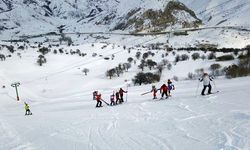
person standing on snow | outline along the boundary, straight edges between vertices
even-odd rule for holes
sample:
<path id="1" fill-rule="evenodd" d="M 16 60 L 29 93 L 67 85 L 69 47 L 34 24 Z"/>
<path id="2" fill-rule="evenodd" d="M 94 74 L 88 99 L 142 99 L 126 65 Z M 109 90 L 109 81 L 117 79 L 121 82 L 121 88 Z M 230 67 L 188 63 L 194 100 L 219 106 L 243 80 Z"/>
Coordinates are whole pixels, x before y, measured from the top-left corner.
<path id="1" fill-rule="evenodd" d="M 168 86 L 165 85 L 167 84 L 163 84 L 160 89 L 160 91 L 162 95 L 161 99 L 163 99 L 164 95 L 165 95 L 167 100 L 168 96 Z"/>
<path id="2" fill-rule="evenodd" d="M 115 97 L 114 92 L 111 96 L 110 94 L 110 103 L 111 101 L 110 105 L 112 106 L 115 105 L 115 99 L 114 101 Z"/>
<path id="3" fill-rule="evenodd" d="M 125 102 L 124 101 L 123 98 L 123 94 L 128 92 L 126 91 L 124 91 L 121 87 L 119 91 L 120 99 L 121 103 Z"/>
<path id="4" fill-rule="evenodd" d="M 158 90 L 158 88 L 157 90 L 155 86 L 152 86 L 152 88 L 151 92 L 153 92 L 153 99 L 157 99 L 156 95 Z"/>
<path id="5" fill-rule="evenodd" d="M 96 107 L 102 107 L 102 103 L 101 98 L 102 100 L 101 95 L 102 94 L 97 94 L 96 96 L 96 100 L 97 102 Z"/>
<path id="6" fill-rule="evenodd" d="M 205 95 L 205 91 L 208 86 L 208 94 L 213 94 L 211 93 L 212 87 L 210 83 L 210 81 L 213 81 L 213 77 L 210 76 L 206 73 L 205 72 L 201 78 L 199 78 L 200 83 L 201 82 L 203 82 L 203 86 L 204 86 L 202 91 L 201 94 L 201 95 Z"/>
<path id="7" fill-rule="evenodd" d="M 120 105 L 121 102 L 119 96 L 119 92 L 117 92 L 115 93 L 116 101 L 116 106 L 118 103 L 118 101 Z"/>
<path id="8" fill-rule="evenodd" d="M 173 85 L 171 80 L 169 78 L 167 84 L 168 84 L 168 88 L 169 96 L 171 96 L 171 90 L 175 90 L 175 89 L 174 85 Z"/>
<path id="9" fill-rule="evenodd" d="M 27 103 L 23 103 L 25 104 L 25 115 L 32 115 L 32 113 L 31 113 L 29 105 Z"/>
<path id="10" fill-rule="evenodd" d="M 94 91 L 93 94 L 93 100 L 96 100 L 97 91 Z"/>

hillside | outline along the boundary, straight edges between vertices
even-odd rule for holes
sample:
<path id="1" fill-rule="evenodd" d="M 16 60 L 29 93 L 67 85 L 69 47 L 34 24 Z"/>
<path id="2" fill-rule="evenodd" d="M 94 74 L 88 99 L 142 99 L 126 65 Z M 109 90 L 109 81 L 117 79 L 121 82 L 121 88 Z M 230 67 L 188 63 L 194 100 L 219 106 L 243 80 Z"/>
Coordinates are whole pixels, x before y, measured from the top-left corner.
<path id="1" fill-rule="evenodd" d="M 234 0 L 222 0 L 218 1 L 214 0 L 188 1 L 173 1 L 159 0 L 155 1 L 147 0 L 114 1 L 100 0 L 90 0 L 86 2 L 78 0 L 65 0 L 51 1 L 33 0 L 15 1 L 2 0 L 0 3 L 0 40 L 31 40 L 32 42 L 56 41 L 60 36 L 62 32 L 69 35 L 75 43 L 82 44 L 86 43 L 85 38 L 92 42 L 101 42 L 104 40 L 95 37 L 102 37 L 112 43 L 122 44 L 127 43 L 127 39 L 138 39 L 133 36 L 129 36 L 130 33 L 150 33 L 149 36 L 143 38 L 150 43 L 157 41 L 166 43 L 170 46 L 175 47 L 184 47 L 195 46 L 201 44 L 214 44 L 220 47 L 235 47 L 240 48 L 244 47 L 250 43 L 249 32 L 249 19 L 247 19 L 250 5 L 248 1 L 242 0 L 238 1 Z M 151 35 L 159 35 L 155 41 Z M 178 37 L 175 35 L 181 33 Z M 135 43 L 140 44 L 141 42 Z"/>
<path id="2" fill-rule="evenodd" d="M 0 62 L 0 77 L 1 81 L 0 98 L 0 149 L 117 149 L 179 149 L 200 149 L 204 150 L 215 149 L 249 149 L 249 110 L 250 104 L 248 99 L 250 90 L 246 89 L 250 85 L 248 77 L 230 80 L 223 78 L 216 78 L 213 83 L 213 92 L 220 91 L 219 93 L 203 97 L 199 95 L 201 83 L 197 91 L 197 80 L 184 80 L 189 72 L 193 72 L 198 68 L 203 68 L 208 72 L 210 64 L 215 64 L 215 60 L 190 60 L 179 62 L 170 70 L 165 68 L 160 82 L 153 84 L 159 87 L 169 78 L 177 75 L 181 81 L 174 81 L 176 90 L 172 92 L 172 97 L 166 100 L 152 100 L 151 94 L 140 96 L 151 89 L 151 85 L 135 86 L 132 82 L 132 78 L 140 70 L 137 66 L 139 61 L 126 72 L 119 77 L 110 78 L 105 76 L 105 71 L 122 62 L 126 62 L 128 57 L 134 57 L 137 51 L 146 52 L 146 50 L 134 50 L 128 51 L 117 45 L 109 45 L 100 43 L 77 46 L 63 46 L 54 49 L 64 48 L 65 53 L 79 49 L 87 55 L 83 57 L 75 55 L 49 53 L 45 55 L 48 62 L 40 66 L 35 62 L 39 53 L 30 48 L 17 51 L 5 60 Z M 125 89 L 129 83 L 128 93 L 125 97 L 126 102 L 121 105 L 111 107 L 104 104 L 104 107 L 97 109 L 92 98 L 92 91 L 97 90 L 102 93 L 103 100 L 109 101 L 109 96 L 121 87 Z M 20 82 L 19 90 L 20 102 L 15 101 L 15 89 L 9 85 L 16 81 Z M 24 116 L 23 102 L 29 102 L 33 116 Z M 148 58 L 159 62 L 166 51 L 158 49 L 153 57 Z M 166 58 L 173 64 L 174 54 L 170 53 Z M 82 68 L 90 68 L 88 75 L 82 74 Z M 226 66 L 235 61 L 226 61 L 219 64 Z M 3 53 L 10 54 L 5 47 L 1 49 Z M 104 57 L 111 57 L 114 53 L 114 59 L 105 60 Z M 185 54 L 192 55 L 186 52 L 175 52 L 179 54 Z M 145 72 L 150 70 L 145 67 Z M 21 51 L 21 55 L 15 55 Z M 94 58 L 93 52 L 97 54 Z M 157 97 L 161 97 L 158 92 Z"/>
<path id="3" fill-rule="evenodd" d="M 71 93 L 67 96 L 62 97 L 58 96 L 52 100 L 48 99 L 41 101 L 37 99 L 30 100 L 33 116 L 24 118 L 23 113 L 23 105 L 14 101 L 5 94 L 1 94 L 1 103 L 0 107 L 1 117 L 0 122 L 1 144 L 0 149 L 119 149 L 125 150 L 130 149 L 166 149 L 176 149 L 180 150 L 191 149 L 199 149 L 203 150 L 218 149 L 249 149 L 249 109 L 250 105 L 248 100 L 249 92 L 242 88 L 243 83 L 245 87 L 249 86 L 249 78 L 233 80 L 217 80 L 218 88 L 224 91 L 216 95 L 205 97 L 194 97 L 195 90 L 188 88 L 191 86 L 196 86 L 196 84 L 189 82 L 176 84 L 178 91 L 174 92 L 173 96 L 170 100 L 157 101 L 153 101 L 150 95 L 142 97 L 138 95 L 148 89 L 147 87 L 139 88 L 135 87 L 130 89 L 128 102 L 123 105 L 109 108 L 105 106 L 100 109 L 94 108 L 94 103 L 85 92 Z M 232 85 L 236 90 L 231 89 Z M 6 93 L 2 90 L 1 93 Z M 231 93 L 238 93 L 232 95 Z"/>
<path id="4" fill-rule="evenodd" d="M 149 0 L 139 1 L 110 1 L 104 0 L 86 1 L 88 2 L 80 1 L 60 0 L 56 1 L 28 0 L 24 0 L 23 2 L 17 1 L 2 1 L 0 4 L 1 8 L 0 17 L 2 21 L 0 25 L 2 32 L 6 31 L 7 32 L 16 33 L 18 35 L 33 33 L 37 33 L 58 32 L 57 27 L 64 26 L 67 32 L 103 31 L 116 30 L 136 31 L 146 30 L 146 27 L 151 26 L 155 27 L 149 27 L 150 31 L 154 28 L 158 28 L 161 30 L 165 30 L 170 24 L 174 26 L 177 25 L 193 26 L 201 22 L 195 15 L 193 11 L 189 9 L 181 3 L 178 2 L 158 1 L 153 2 Z M 137 18 L 142 18 L 139 20 L 135 19 Z M 155 18 L 159 18 L 156 21 Z M 154 3 L 154 5 L 150 4 Z"/>
<path id="5" fill-rule="evenodd" d="M 45 54 L 48 62 L 40 67 L 35 64 L 37 53 L 31 49 L 25 50 L 20 57 L 14 55 L 0 63 L 0 73 L 1 85 L 7 86 L 0 89 L 0 149 L 115 149 L 176 149 L 180 150 L 193 149 L 209 150 L 214 149 L 242 149 L 246 150 L 250 148 L 249 133 L 249 90 L 245 88 L 250 86 L 249 77 L 229 80 L 224 78 L 215 79 L 213 83 L 213 93 L 219 89 L 219 93 L 203 97 L 199 95 L 201 84 L 197 93 L 197 80 L 186 80 L 174 81 L 176 90 L 172 92 L 172 97 L 166 100 L 152 100 L 152 94 L 141 96 L 144 92 L 151 90 L 151 85 L 135 86 L 131 83 L 131 79 L 138 69 L 135 65 L 120 77 L 115 77 L 111 80 L 105 76 L 105 71 L 121 62 L 125 62 L 127 57 L 134 56 L 137 51 L 133 50 L 129 53 L 121 47 L 116 46 L 112 50 L 112 45 L 108 45 L 106 49 L 101 49 L 105 44 L 95 44 L 94 48 L 90 44 L 78 47 L 70 47 L 70 49 L 79 49 L 88 54 L 83 58 L 76 55 L 68 56 L 64 54 Z M 201 67 L 208 69 L 209 64 L 213 64 L 215 60 L 189 60 L 179 63 L 170 70 L 164 69 L 162 80 L 154 84 L 158 87 L 168 79 L 175 75 L 182 79 L 189 72 Z M 92 91 L 97 90 L 102 93 L 103 100 L 109 101 L 110 94 L 121 87 L 126 89 L 125 79 L 129 80 L 128 94 L 126 96 L 126 103 L 112 107 L 104 105 L 101 109 L 95 108 L 95 103 L 92 99 Z M 19 92 L 21 101 L 17 102 L 15 98 L 15 89 L 9 85 L 15 81 L 20 81 Z M 24 116 L 23 102 L 29 102 L 33 116 Z M 160 51 L 151 59 L 159 60 L 164 51 Z M 91 70 L 86 77 L 81 71 L 85 67 Z M 115 60 L 105 60 L 104 57 L 110 56 L 115 53 Z M 93 57 L 91 53 L 98 53 L 97 57 Z M 173 56 L 166 56 L 170 61 Z M 224 62 L 224 65 L 231 64 L 231 62 Z M 145 72 L 150 70 L 146 67 Z M 158 92 L 157 97 L 161 97 Z"/>
<path id="6" fill-rule="evenodd" d="M 182 2 L 187 5 L 187 6 L 193 10 L 194 10 L 198 17 L 202 19 L 203 23 L 207 26 L 238 26 L 249 27 L 250 23 L 247 18 L 250 11 L 249 6 L 250 8 L 250 1 L 248 0 L 195 0 L 185 1 L 183 0 Z"/>
<path id="7" fill-rule="evenodd" d="M 250 5 L 248 0 L 87 0 L 0 0 L 0 150 L 31 150 L 35 149 L 48 150 L 60 149 L 65 150 L 74 149 L 103 150 L 125 150 L 138 149 L 153 150 L 250 150 L 250 103 L 249 99 L 250 73 L 250 29 L 248 16 Z M 212 87 L 212 95 L 200 96 L 204 84 L 197 79 L 202 77 L 207 72 L 213 79 L 210 83 Z M 167 99 L 161 99 L 160 87 L 170 79 L 173 83 L 175 88 Z M 113 106 L 109 106 L 111 95 L 118 92 L 120 88 L 124 88 L 124 103 Z M 98 91 L 103 101 L 103 107 L 96 109 L 96 102 L 93 98 L 93 91 Z M 28 103 L 33 115 L 25 115 L 24 103 Z M 155 85 L 157 92 L 157 99 L 153 99 L 152 89 Z M 17 90 L 20 100 L 17 102 Z M 18 86 L 16 90 L 14 84 Z"/>

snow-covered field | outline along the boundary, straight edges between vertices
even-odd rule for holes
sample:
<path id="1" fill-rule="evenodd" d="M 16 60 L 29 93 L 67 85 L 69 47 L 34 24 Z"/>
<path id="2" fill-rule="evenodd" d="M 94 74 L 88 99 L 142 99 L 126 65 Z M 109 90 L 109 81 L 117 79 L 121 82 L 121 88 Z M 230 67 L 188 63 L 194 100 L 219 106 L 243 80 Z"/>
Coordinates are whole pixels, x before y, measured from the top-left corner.
<path id="1" fill-rule="evenodd" d="M 210 64 L 219 63 L 223 68 L 237 62 L 237 60 L 232 61 L 218 62 L 214 60 L 200 59 L 193 61 L 190 56 L 195 52 L 174 51 L 176 54 L 162 50 L 151 50 L 155 55 L 147 57 L 159 64 L 164 58 L 172 64 L 172 70 L 164 69 L 159 83 L 139 86 L 134 86 L 132 82 L 133 77 L 139 72 L 138 66 L 142 60 L 134 58 L 137 52 L 145 53 L 149 48 L 142 48 L 148 44 L 162 43 L 174 48 L 195 46 L 201 44 L 215 44 L 220 48 L 224 47 L 243 48 L 250 44 L 249 25 L 250 0 L 179 0 L 194 11 L 197 16 L 203 23 L 198 31 L 188 31 L 188 36 L 175 36 L 171 33 L 165 35 L 141 36 L 118 35 L 122 33 L 129 33 L 130 30 L 120 31 L 121 30 L 111 31 L 129 11 L 141 8 L 137 15 L 141 14 L 148 9 L 158 10 L 164 8 L 168 1 L 164 0 L 139 0 L 113 1 L 103 0 L 97 1 L 59 0 L 50 2 L 41 0 L 30 1 L 10 0 L 0 0 L 0 40 L 6 40 L 17 39 L 21 36 L 42 34 L 50 32 L 58 32 L 60 25 L 65 28 L 64 32 L 67 37 L 72 39 L 75 46 L 65 46 L 63 42 L 57 47 L 52 47 L 50 53 L 45 55 L 48 62 L 39 67 L 37 63 L 38 54 L 35 42 L 40 42 L 47 46 L 59 40 L 59 36 L 46 36 L 29 39 L 29 44 L 35 47 L 17 51 L 18 46 L 12 43 L 15 47 L 16 52 L 10 53 L 4 46 L 0 45 L 0 56 L 8 56 L 5 61 L 0 61 L 0 150 L 28 150 L 32 149 L 53 150 L 139 150 L 250 150 L 250 77 L 233 79 L 217 78 L 212 82 L 213 92 L 220 91 L 211 95 L 199 96 L 203 85 L 196 80 L 185 80 L 189 73 L 195 73 L 197 69 L 204 68 L 204 72 L 209 72 Z M 96 101 L 92 100 L 92 92 L 96 90 L 102 94 L 102 98 L 109 102 L 109 96 L 120 88 L 128 90 L 124 104 L 111 107 L 104 104 L 102 108 L 95 108 Z M 174 81 L 176 89 L 170 98 L 165 100 L 152 100 L 152 93 L 142 96 L 141 94 L 150 91 L 153 84 L 158 88 L 169 79 L 173 79 L 178 76 L 179 81 Z M 111 79 L 105 76 L 105 72 L 121 63 L 126 63 L 129 57 L 133 57 L 132 66 L 127 72 Z M 190 60 L 173 63 L 177 54 L 188 54 Z M 10 85 L 15 82 L 22 83 L 18 88 L 20 101 L 16 101 L 15 89 Z M 33 116 L 24 115 L 24 102 L 29 103 Z M 166 31 L 190 30 L 190 28 L 181 29 L 177 26 L 170 26 Z M 78 49 L 87 56 L 70 55 L 70 50 L 75 51 Z M 176 15 L 182 20 L 191 19 L 179 11 Z M 107 20 L 111 19 L 110 23 L 98 24 L 99 21 Z M 85 67 L 90 70 L 86 76 L 82 71 Z M 144 72 L 156 72 L 157 69 L 150 70 L 146 67 Z M 208 56 L 208 53 L 198 51 L 200 55 Z M 64 49 L 64 54 L 58 53 L 60 48 Z M 105 34 L 85 34 L 90 33 L 101 32 Z M 0 41 L 0 44 L 7 45 L 11 44 Z M 217 57 L 225 54 L 216 53 Z M 53 54 L 53 50 L 57 50 L 57 54 Z M 156 97 L 160 98 L 160 92 Z M 128 46 L 124 50 L 123 46 Z"/>
<path id="2" fill-rule="evenodd" d="M 133 87 L 129 88 L 128 101 L 122 105 L 111 107 L 105 106 L 99 109 L 94 108 L 95 103 L 91 98 L 91 94 L 87 92 L 72 93 L 67 96 L 59 97 L 53 99 L 49 98 L 41 101 L 37 100 L 30 100 L 31 110 L 34 116 L 24 116 L 23 103 L 17 102 L 8 95 L 6 91 L 1 90 L 0 123 L 0 149 L 149 149 L 175 149 L 179 150 L 194 149 L 206 150 L 217 149 L 242 149 L 246 150 L 250 148 L 250 104 L 249 100 L 250 90 L 245 88 L 250 86 L 249 78 L 240 78 L 242 79 L 228 80 L 223 79 L 215 81 L 220 93 L 203 97 L 195 95 L 197 83 L 192 81 L 180 82 L 176 83 L 176 90 L 171 98 L 166 100 L 156 101 L 151 99 L 151 95 L 141 96 L 139 94 L 148 90 L 149 86 L 137 87 Z"/>
<path id="3" fill-rule="evenodd" d="M 119 78 L 109 79 L 105 76 L 105 71 L 121 62 L 126 62 L 129 56 L 134 56 L 137 50 L 132 50 L 130 54 L 121 47 L 109 45 L 105 50 L 101 49 L 103 44 L 97 44 L 93 47 L 89 44 L 70 48 L 74 49 L 79 48 L 83 52 L 87 53 L 87 57 L 69 56 L 62 54 L 46 54 L 48 62 L 40 68 L 36 63 L 38 53 L 31 49 L 23 51 L 21 59 L 14 55 L 0 63 L 0 85 L 7 88 L 0 88 L 0 149 L 21 149 L 42 149 L 46 150 L 63 149 L 108 149 L 133 149 L 192 150 L 250 150 L 250 89 L 250 77 L 229 80 L 222 78 L 215 79 L 213 86 L 213 91 L 219 90 L 219 93 L 203 97 L 199 95 L 202 87 L 201 82 L 197 93 L 198 81 L 183 80 L 175 82 L 176 90 L 172 92 L 172 97 L 166 100 L 152 100 L 152 94 L 141 96 L 144 92 L 151 90 L 151 85 L 136 86 L 130 85 L 126 96 L 127 100 L 124 104 L 112 107 L 105 105 L 101 108 L 95 108 L 96 102 L 92 100 L 92 93 L 95 89 L 101 92 L 104 100 L 109 101 L 109 96 L 121 87 L 126 89 L 126 78 L 130 81 L 138 71 L 137 65 L 132 65 L 131 69 Z M 175 75 L 181 78 L 187 77 L 187 73 L 203 67 L 207 69 L 215 61 L 201 60 L 194 61 L 190 60 L 178 63 L 170 72 L 165 68 L 161 81 L 155 84 L 158 88 L 168 79 Z M 22 82 L 19 88 L 21 101 L 17 102 L 15 98 L 15 90 L 9 85 L 16 81 Z M 33 116 L 24 116 L 24 101 L 30 104 Z M 154 60 L 160 62 L 163 51 L 155 52 Z M 104 60 L 103 57 L 110 55 L 115 54 L 114 60 Z M 89 68 L 90 72 L 86 76 L 80 71 L 84 68 Z M 174 56 L 170 54 L 166 59 L 173 60 Z M 92 57 L 93 52 L 103 56 Z M 221 65 L 229 65 L 227 61 Z"/>

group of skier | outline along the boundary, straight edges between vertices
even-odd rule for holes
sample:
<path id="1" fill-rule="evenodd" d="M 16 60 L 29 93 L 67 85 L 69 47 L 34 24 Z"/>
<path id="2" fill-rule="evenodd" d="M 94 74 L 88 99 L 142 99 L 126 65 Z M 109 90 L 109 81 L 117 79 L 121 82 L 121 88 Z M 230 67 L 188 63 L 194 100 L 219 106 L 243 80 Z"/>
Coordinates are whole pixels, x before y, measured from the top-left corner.
<path id="1" fill-rule="evenodd" d="M 113 91 L 112 95 L 110 95 L 110 103 L 109 103 L 102 99 L 102 96 L 100 92 L 96 91 L 93 92 L 93 100 L 96 100 L 96 107 L 102 107 L 102 102 L 106 103 L 107 105 L 112 106 L 116 105 L 121 104 L 124 102 L 124 93 L 126 93 L 129 91 L 126 91 L 121 88 L 119 90 L 115 92 Z M 159 90 L 161 94 L 161 98 L 159 99 L 163 99 L 165 95 L 165 99 L 171 97 L 171 91 L 176 89 L 174 85 L 170 79 L 168 79 L 167 83 L 162 85 L 158 90 L 155 86 L 152 86 L 152 90 L 148 92 L 141 94 L 144 95 L 149 93 L 153 93 L 153 99 L 157 99 L 157 94 Z M 201 78 L 199 78 L 200 83 L 201 82 L 203 82 L 203 88 L 201 94 L 202 96 L 206 95 L 205 92 L 208 87 L 208 93 L 206 94 L 212 94 L 211 89 L 212 91 L 212 87 L 210 82 L 213 81 L 214 78 L 206 73 L 205 72 Z M 29 105 L 25 102 L 25 115 L 32 115 Z"/>
<path id="2" fill-rule="evenodd" d="M 96 107 L 102 107 L 102 102 L 106 103 L 108 105 L 112 106 L 116 105 L 121 104 L 124 102 L 124 93 L 126 93 L 129 91 L 126 91 L 121 88 L 119 90 L 115 92 L 113 91 L 112 95 L 110 95 L 110 103 L 109 103 L 102 99 L 101 94 L 100 92 L 96 91 L 93 92 L 93 100 L 96 100 L 97 104 L 96 103 Z"/>
<path id="3" fill-rule="evenodd" d="M 113 92 L 111 96 L 110 94 L 110 103 L 108 103 L 101 98 L 101 93 L 98 93 L 98 91 L 94 91 L 93 94 L 93 99 L 97 101 L 96 107 L 102 107 L 102 102 L 106 103 L 108 105 L 113 106 L 118 104 L 122 104 L 124 101 L 123 95 L 129 91 L 125 91 L 121 88 L 120 87 L 119 91 Z M 152 93 L 153 95 L 153 99 L 157 99 L 157 94 L 159 90 L 160 92 L 161 98 L 159 99 L 166 99 L 170 97 L 171 97 L 171 91 L 176 89 L 174 85 L 170 79 L 168 79 L 167 83 L 162 85 L 160 88 L 155 88 L 157 87 L 153 85 L 151 91 L 141 94 L 142 95 L 149 94 L 147 93 Z M 210 83 L 212 80 L 213 82 L 213 77 L 208 75 L 207 73 L 204 73 L 202 77 L 200 78 L 199 79 L 200 82 L 203 82 L 203 88 L 201 94 L 201 95 L 205 95 L 205 92 L 208 87 L 208 93 L 206 94 L 212 94 L 211 89 L 212 91 L 212 87 Z"/>
<path id="4" fill-rule="evenodd" d="M 168 79 L 167 84 L 168 85 L 164 84 L 158 89 L 154 86 L 152 86 L 152 90 L 150 92 L 154 93 L 153 94 L 153 99 L 157 99 L 157 92 L 160 91 L 161 95 L 161 99 L 163 99 L 164 95 L 166 99 L 171 96 L 171 90 L 175 90 L 175 86 L 174 85 L 170 79 Z M 149 93 L 148 91 L 147 93 L 143 93 L 142 95 Z"/>

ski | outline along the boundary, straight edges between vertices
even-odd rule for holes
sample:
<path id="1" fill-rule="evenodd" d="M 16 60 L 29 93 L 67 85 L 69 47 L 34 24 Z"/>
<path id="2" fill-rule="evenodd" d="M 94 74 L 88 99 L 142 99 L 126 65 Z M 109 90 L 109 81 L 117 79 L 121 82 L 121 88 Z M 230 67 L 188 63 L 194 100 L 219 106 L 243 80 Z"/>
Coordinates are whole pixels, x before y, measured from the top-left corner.
<path id="1" fill-rule="evenodd" d="M 213 92 L 202 95 L 200 96 L 208 96 L 214 94 L 219 93 L 219 91 L 214 91 L 216 92 Z"/>
<path id="2" fill-rule="evenodd" d="M 102 106 L 97 106 L 99 107 L 95 107 L 97 108 L 104 107 Z"/>
<path id="3" fill-rule="evenodd" d="M 167 98 L 163 98 L 151 99 L 154 101 L 160 101 L 169 99 L 169 97 Z"/>
<path id="4" fill-rule="evenodd" d="M 208 95 L 219 93 L 219 91 L 215 91 L 217 92 L 212 92 L 209 94 L 205 94 Z"/>
<path id="5" fill-rule="evenodd" d="M 34 115 L 32 113 L 30 114 L 25 114 L 25 116 L 29 116 Z"/>

